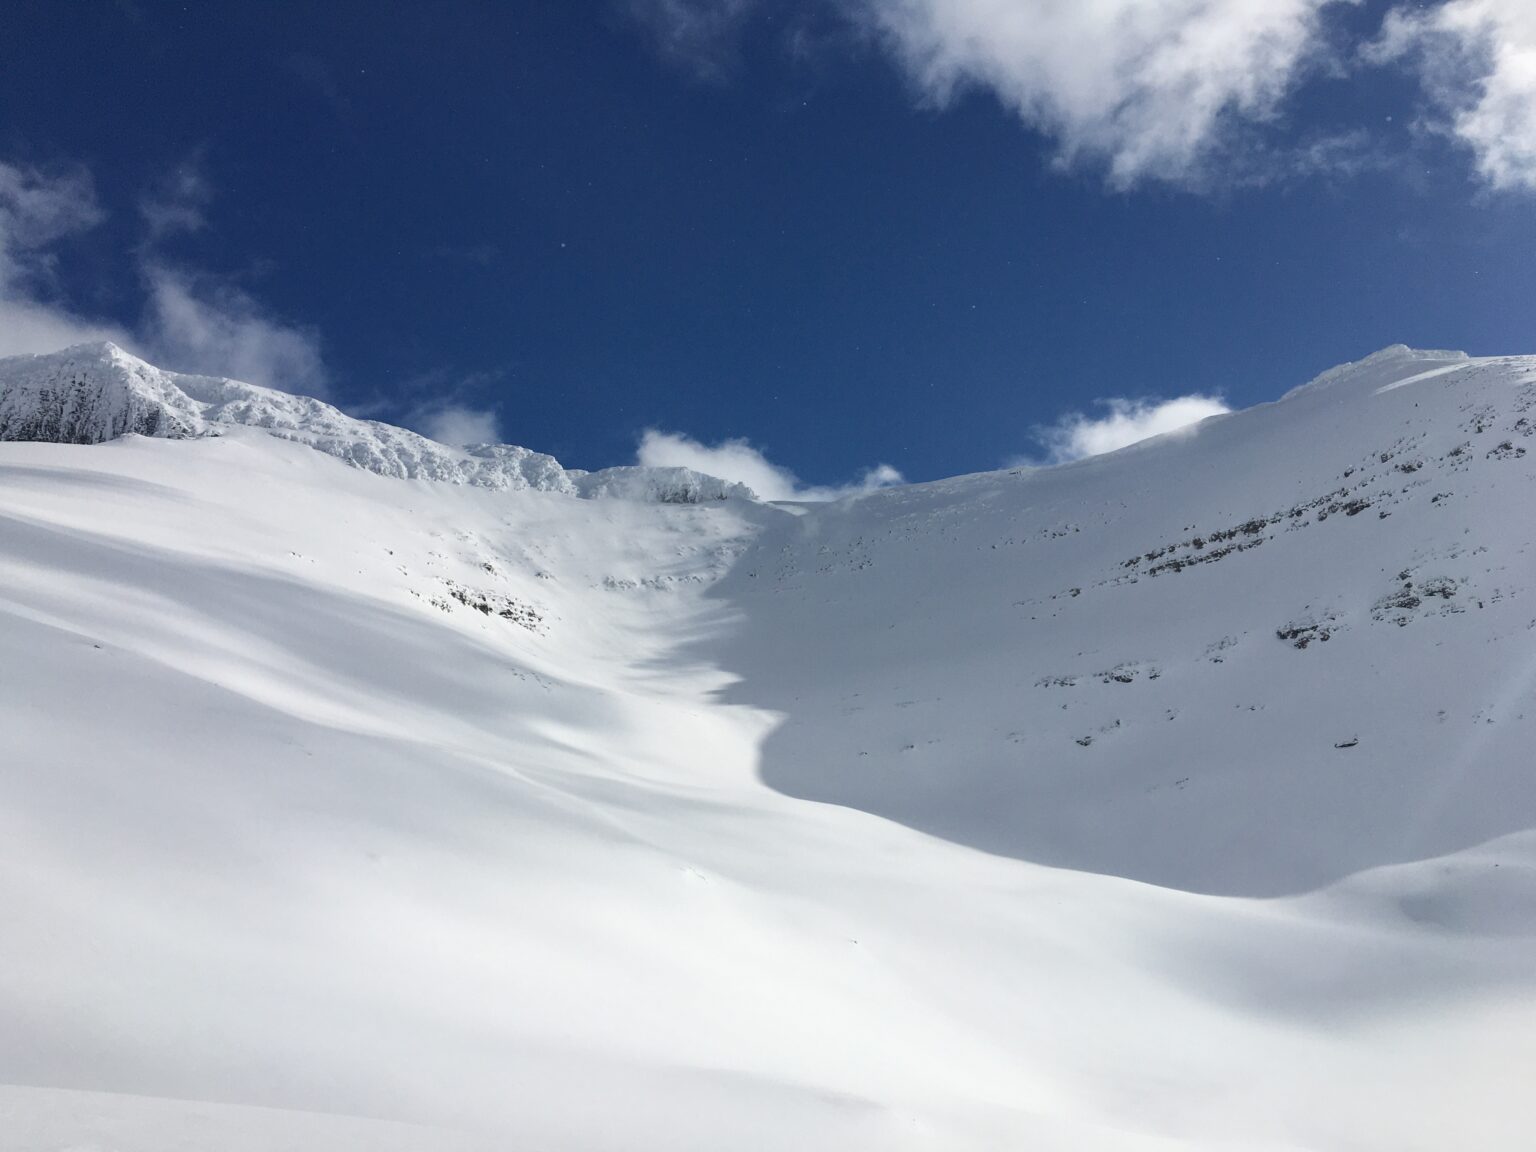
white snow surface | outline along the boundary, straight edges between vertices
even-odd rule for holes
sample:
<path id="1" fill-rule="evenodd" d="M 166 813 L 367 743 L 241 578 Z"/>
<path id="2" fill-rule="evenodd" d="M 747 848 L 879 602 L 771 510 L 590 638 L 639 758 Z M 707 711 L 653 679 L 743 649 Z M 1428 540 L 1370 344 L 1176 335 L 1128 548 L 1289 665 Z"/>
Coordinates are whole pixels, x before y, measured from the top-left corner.
<path id="1" fill-rule="evenodd" d="M 0 443 L 0 1149 L 45 1152 L 637 1150 L 1511 1150 L 1529 1147 L 1536 1101 L 1536 360 L 1388 349 L 1268 404 L 1075 465 L 970 476 L 811 507 L 733 499 L 667 502 L 667 487 L 632 471 L 611 479 L 603 500 L 548 458 L 510 448 L 461 453 L 296 397 L 149 369 L 101 347 L 0 363 L 2 426 L 69 442 Z"/>

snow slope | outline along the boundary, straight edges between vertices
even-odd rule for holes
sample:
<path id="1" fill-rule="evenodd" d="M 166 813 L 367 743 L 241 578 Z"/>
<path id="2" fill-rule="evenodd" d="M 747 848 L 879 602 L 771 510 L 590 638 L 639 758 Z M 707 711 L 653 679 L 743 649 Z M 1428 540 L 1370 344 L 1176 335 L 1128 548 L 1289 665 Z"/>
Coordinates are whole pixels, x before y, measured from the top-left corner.
<path id="1" fill-rule="evenodd" d="M 1270 405 L 1207 421 L 1186 441 L 1154 441 L 1062 468 L 969 477 L 901 490 L 779 525 L 759 539 L 720 593 L 741 602 L 747 623 L 726 662 L 746 679 L 731 695 L 787 714 L 764 748 L 764 781 L 799 796 L 863 807 L 988 851 L 1200 892 L 1256 897 L 1300 894 L 1373 866 L 1445 854 L 1536 825 L 1531 752 L 1536 701 L 1536 361 L 1389 350 Z M 818 659 L 803 660 L 804 634 L 817 638 Z"/>
<path id="2" fill-rule="evenodd" d="M 550 461 L 491 483 L 450 449 L 451 474 L 371 467 L 410 434 L 354 422 L 322 436 L 320 415 L 220 417 L 212 386 L 148 370 L 143 404 L 105 386 L 40 406 L 35 361 L 0 363 L 3 427 L 90 443 L 0 443 L 0 1149 L 180 1149 L 1516 1149 L 1527 1145 L 1536 1059 L 1536 504 L 1536 360 L 1388 350 L 1267 405 L 1073 466 L 966 477 L 816 507 L 677 497 L 663 479 L 628 469 L 601 488 Z M 116 353 L 72 350 L 88 381 Z"/>

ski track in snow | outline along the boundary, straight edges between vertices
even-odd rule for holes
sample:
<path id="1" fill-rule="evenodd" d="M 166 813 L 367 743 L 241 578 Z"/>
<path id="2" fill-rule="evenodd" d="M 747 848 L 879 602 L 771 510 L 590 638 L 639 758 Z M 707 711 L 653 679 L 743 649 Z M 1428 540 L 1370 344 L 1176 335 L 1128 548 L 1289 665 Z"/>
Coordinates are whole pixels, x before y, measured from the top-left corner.
<path id="1" fill-rule="evenodd" d="M 347 437 L 395 452 L 401 441 L 328 410 L 281 434 L 220 422 L 217 437 L 0 444 L 0 1146 L 30 1152 L 760 1149 L 1511 1149 L 1527 1146 L 1536 1059 L 1536 502 L 1536 358 L 1478 358 L 1397 348 L 1331 373 L 1280 401 L 1068 467 L 963 477 L 821 506 L 765 506 L 705 479 L 619 470 L 601 487 L 540 456 L 534 484 L 486 482 L 458 456 L 433 457 L 440 480 L 373 474 Z M 93 412 L 122 415 L 93 383 Z M 0 402 L 15 428 L 35 410 Z"/>

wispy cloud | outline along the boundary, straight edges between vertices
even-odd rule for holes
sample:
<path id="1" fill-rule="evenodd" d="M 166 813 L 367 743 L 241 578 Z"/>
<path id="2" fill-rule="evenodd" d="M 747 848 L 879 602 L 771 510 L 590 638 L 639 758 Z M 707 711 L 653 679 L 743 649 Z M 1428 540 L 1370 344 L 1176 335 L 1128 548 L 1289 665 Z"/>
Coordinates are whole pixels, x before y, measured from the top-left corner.
<path id="1" fill-rule="evenodd" d="M 165 175 L 139 198 L 139 211 L 146 227 L 147 239 L 151 243 L 179 233 L 195 233 L 207 228 L 206 207 L 212 198 L 212 189 L 198 157 L 192 156 Z"/>
<path id="2" fill-rule="evenodd" d="M 0 355 L 47 351 L 86 341 L 113 340 L 126 344 L 130 339 L 124 328 L 108 321 L 81 316 L 66 305 L 57 282 L 55 252 L 57 244 L 94 227 L 104 218 L 88 171 L 78 167 L 39 168 L 0 163 Z"/>
<path id="3" fill-rule="evenodd" d="M 87 169 L 75 166 L 46 169 L 0 163 L 0 252 L 0 272 L 8 282 L 49 270 L 51 263 L 46 246 L 62 237 L 91 228 L 101 221 L 104 215 L 97 201 L 91 176 Z"/>
<path id="4" fill-rule="evenodd" d="M 108 339 L 168 369 L 232 376 L 259 384 L 312 395 L 325 395 L 329 381 L 316 331 L 279 318 L 233 279 L 174 262 L 162 254 L 161 241 L 174 234 L 203 231 L 210 188 L 197 163 L 187 162 L 145 193 L 138 205 L 145 236 L 132 255 L 145 292 L 142 313 L 128 321 L 87 317 L 71 307 L 56 274 L 57 249 L 105 220 L 89 171 L 81 166 L 29 167 L 0 162 L 0 355 L 52 351 L 75 344 Z"/>
<path id="5" fill-rule="evenodd" d="M 146 235 L 138 251 L 139 271 L 146 290 L 146 306 L 139 337 L 157 363 L 173 370 L 229 376 L 260 385 L 315 396 L 326 396 L 330 381 L 316 330 L 278 317 L 235 278 L 191 266 L 166 254 L 175 238 L 205 232 L 209 227 L 207 210 L 214 197 L 214 187 L 204 171 L 201 155 L 195 152 L 167 172 L 139 198 L 138 207 Z"/>
<path id="6" fill-rule="evenodd" d="M 387 394 L 379 393 L 370 400 L 349 404 L 349 412 L 360 417 L 393 421 L 413 429 L 434 440 L 452 445 L 495 444 L 503 442 L 499 408 L 494 402 L 487 402 L 487 397 L 507 376 L 510 367 L 504 366 L 463 371 L 445 363 L 399 380 Z"/>
<path id="7" fill-rule="evenodd" d="M 1039 429 L 1035 435 L 1045 452 L 1044 459 L 1025 456 L 1010 462 L 1015 465 L 1057 464 L 1114 451 L 1157 435 L 1188 429 L 1203 419 L 1229 412 L 1230 408 L 1219 397 L 1194 394 L 1163 401 L 1133 400 L 1118 398 L 1098 402 L 1106 411 L 1101 417 L 1078 413 L 1068 414 L 1052 425 Z"/>
<path id="8" fill-rule="evenodd" d="M 1057 163 L 1065 168 L 1095 167 L 1118 189 L 1152 179 L 1184 184 L 1209 182 L 1213 158 L 1236 137 L 1233 129 L 1273 120 L 1298 80 L 1330 57 L 1321 22 L 1324 10 L 1350 0 L 1041 0 L 826 0 L 818 6 L 840 14 L 845 24 L 882 46 L 904 72 L 921 102 L 941 107 L 969 90 L 987 91 L 1029 126 L 1055 141 Z M 684 60 L 705 76 L 726 73 L 740 31 L 762 0 L 630 0 L 629 7 L 669 57 Z"/>
<path id="9" fill-rule="evenodd" d="M 415 410 L 406 418 L 407 422 L 429 438 L 446 444 L 457 445 L 492 444 L 500 442 L 499 414 L 492 408 L 482 408 L 455 402 L 433 403 Z"/>
<path id="10" fill-rule="evenodd" d="M 1482 180 L 1494 189 L 1536 191 L 1536 4 L 1529 0 L 1449 0 L 1389 4 L 1379 36 L 1367 44 L 1330 14 L 1359 6 L 1359 0 L 811 0 L 785 7 L 766 0 L 623 0 L 665 56 L 710 79 L 729 75 L 753 13 L 773 14 L 789 55 L 795 56 L 795 17 L 812 13 L 848 31 L 829 40 L 845 49 L 875 43 L 901 69 L 919 102 L 942 109 L 969 92 L 987 93 L 1052 143 L 1058 168 L 1100 173 L 1110 187 L 1122 190 L 1153 181 L 1200 191 L 1297 179 L 1348 177 L 1367 170 L 1410 169 L 1401 135 L 1356 123 L 1306 131 L 1287 121 L 1292 93 L 1318 74 L 1342 79 L 1369 65 L 1410 67 L 1422 78 L 1425 100 L 1416 123 L 1467 147 Z"/>
<path id="11" fill-rule="evenodd" d="M 328 392 L 328 374 L 321 354 L 319 336 L 313 329 L 276 319 L 254 296 L 226 278 L 194 272 L 150 259 L 141 268 L 149 295 L 141 340 L 157 364 L 178 371 L 219 375 L 306 395 L 323 396 Z"/>
<path id="12" fill-rule="evenodd" d="M 1536 5 L 1529 0 L 1451 0 L 1436 7 L 1395 7 L 1385 18 L 1379 37 L 1362 51 L 1363 60 L 1377 64 L 1408 62 L 1417 69 L 1432 107 L 1420 126 L 1451 137 L 1470 150 L 1480 176 L 1495 190 L 1536 191 Z"/>
<path id="13" fill-rule="evenodd" d="M 801 483 L 792 471 L 771 462 L 762 451 L 743 439 L 729 439 L 711 446 L 685 435 L 648 428 L 642 435 L 637 452 L 637 462 L 644 466 L 667 467 L 686 467 L 702 473 L 745 484 L 764 500 L 829 501 L 903 483 L 903 477 L 894 467 L 884 464 L 868 469 L 858 480 L 843 486 L 808 486 Z"/>
<path id="14" fill-rule="evenodd" d="M 661 55 L 671 62 L 683 66 L 700 80 L 717 81 L 727 75 L 735 64 L 738 35 L 742 26 L 758 5 L 758 0 L 618 0 L 622 7 L 647 32 Z"/>
<path id="15" fill-rule="evenodd" d="M 986 89 L 1030 126 L 1054 138 L 1061 165 L 1101 164 L 1111 185 L 1124 188 L 1150 178 L 1181 182 L 1198 173 L 1233 123 L 1268 120 L 1320 47 L 1319 15 L 1333 0 L 1047 0 L 1029 5 L 1000 0 L 870 0 L 856 4 L 861 18 L 877 28 L 924 98 L 940 106 L 968 87 Z"/>

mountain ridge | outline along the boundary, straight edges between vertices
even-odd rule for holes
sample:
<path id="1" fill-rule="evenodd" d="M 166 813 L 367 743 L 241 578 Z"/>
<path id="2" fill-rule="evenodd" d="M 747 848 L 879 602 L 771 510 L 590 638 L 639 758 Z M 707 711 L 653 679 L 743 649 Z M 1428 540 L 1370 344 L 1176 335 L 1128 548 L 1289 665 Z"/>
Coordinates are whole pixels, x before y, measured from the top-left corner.
<path id="1" fill-rule="evenodd" d="M 248 427 L 307 445 L 361 469 L 396 478 L 425 479 L 499 490 L 551 491 L 584 497 L 607 496 L 687 502 L 758 498 L 749 486 L 686 468 L 619 466 L 594 471 L 565 468 L 553 457 L 515 444 L 448 445 L 389 422 L 353 417 L 322 400 L 226 378 L 162 370 L 110 341 L 95 341 L 49 352 L 0 358 L 0 440 L 91 444 L 130 434 L 177 440 L 215 434 L 230 426 Z M 1521 357 L 1472 357 L 1462 351 L 1421 349 L 1395 344 L 1324 371 L 1269 403 L 1280 403 L 1410 361 L 1447 368 L 1481 362 L 1517 360 Z M 1190 432 L 1184 428 L 1126 446 L 1136 448 Z"/>
<path id="2" fill-rule="evenodd" d="M 133 434 L 171 440 L 218 434 L 221 428 L 238 425 L 304 444 L 366 471 L 398 478 L 431 480 L 499 490 L 536 490 L 584 497 L 607 496 L 687 502 L 756 497 L 746 486 L 684 468 L 617 467 L 596 472 L 564 468 L 553 457 L 514 445 L 449 446 L 395 425 L 352 417 L 324 401 L 230 379 L 163 371 L 107 340 L 75 346 L 53 353 L 0 358 L 0 441 L 13 440 L 89 444 Z"/>

